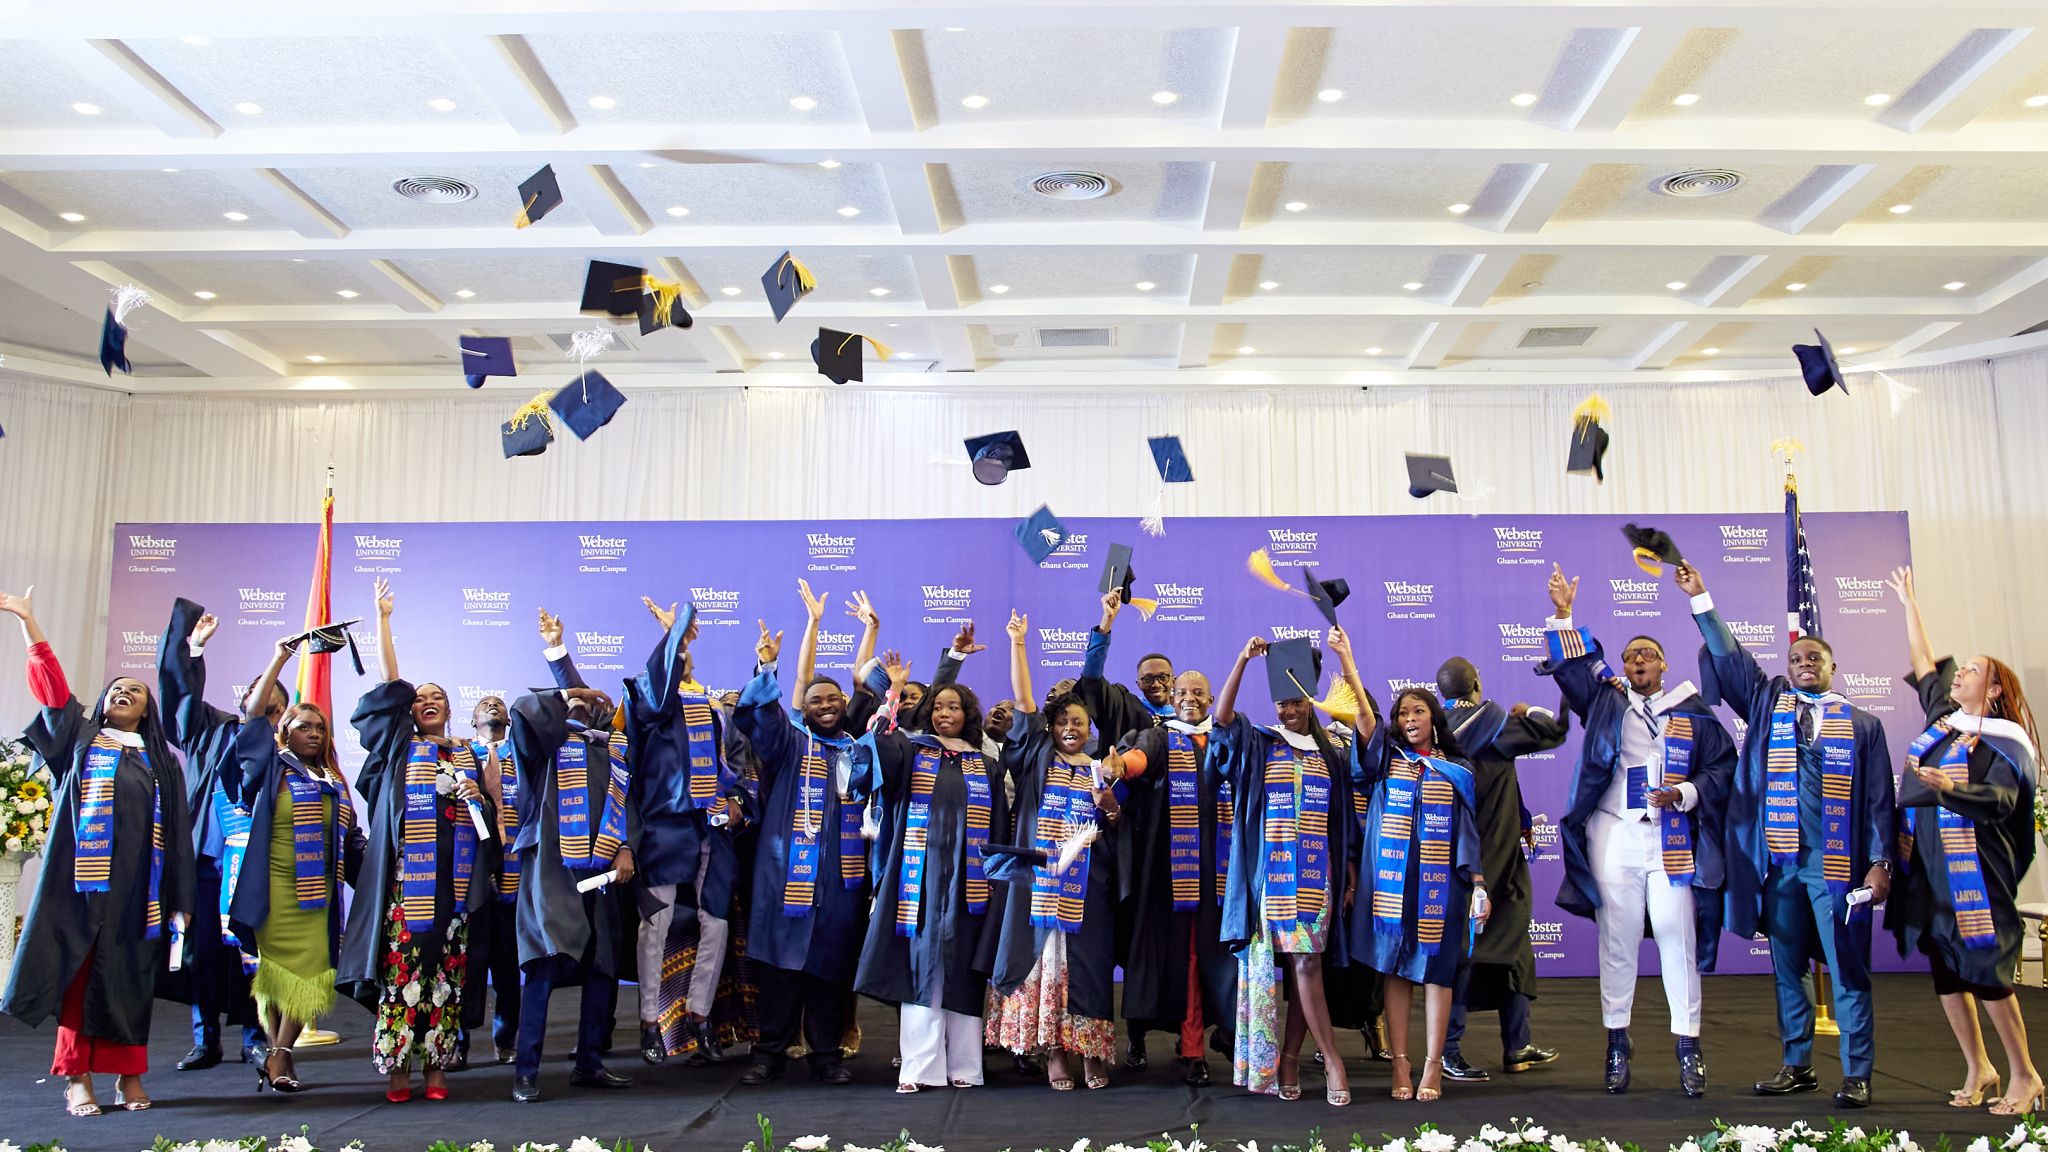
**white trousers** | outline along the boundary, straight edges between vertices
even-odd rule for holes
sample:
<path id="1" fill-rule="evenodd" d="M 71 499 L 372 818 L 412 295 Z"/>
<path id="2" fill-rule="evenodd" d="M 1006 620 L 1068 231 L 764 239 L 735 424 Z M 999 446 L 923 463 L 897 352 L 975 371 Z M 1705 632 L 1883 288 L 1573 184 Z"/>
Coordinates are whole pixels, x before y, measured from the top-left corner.
<path id="1" fill-rule="evenodd" d="M 906 1003 L 900 1006 L 899 1031 L 901 1066 L 898 1077 L 900 1083 L 912 1083 L 929 1087 L 944 1086 L 954 1081 L 977 1086 L 983 1085 L 983 1021 L 980 1017 Z M 934 977 L 931 1000 L 942 1004 L 944 979 L 942 972 Z"/>
<path id="2" fill-rule="evenodd" d="M 1646 913 L 1658 947 L 1661 975 L 1670 1011 L 1670 1031 L 1677 1036 L 1696 1037 L 1700 1034 L 1701 982 L 1696 964 L 1695 909 L 1693 887 L 1673 885 L 1663 870 L 1661 837 L 1655 822 L 1624 821 L 1597 811 L 1588 824 L 1588 850 L 1602 902 L 1597 915 L 1600 956 L 1600 984 L 1604 1023 L 1609 1029 L 1629 1026 L 1638 975 L 1638 961 Z"/>
<path id="3" fill-rule="evenodd" d="M 642 1020 L 651 1024 L 661 1020 L 661 977 L 667 936 L 673 917 L 677 885 L 652 886 L 650 891 L 663 902 L 662 910 L 640 924 L 637 939 Z M 699 909 L 696 914 L 699 930 L 695 965 L 692 969 L 686 999 L 686 1009 L 698 1017 L 709 1017 L 713 1006 L 725 956 L 728 937 L 728 923 Z M 710 850 L 708 840 L 699 855 L 699 878 L 709 866 Z"/>

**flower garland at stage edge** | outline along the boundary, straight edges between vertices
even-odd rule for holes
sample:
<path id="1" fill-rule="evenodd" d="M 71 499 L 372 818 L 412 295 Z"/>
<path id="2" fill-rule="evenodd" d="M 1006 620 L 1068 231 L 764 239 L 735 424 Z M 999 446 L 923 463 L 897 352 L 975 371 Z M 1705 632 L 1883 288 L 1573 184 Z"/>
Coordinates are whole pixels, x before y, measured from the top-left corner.
<path id="1" fill-rule="evenodd" d="M 1354 1133 L 1347 1141 L 1327 1142 L 1321 1128 L 1312 1129 L 1301 1143 L 1252 1141 L 1211 1144 L 1200 1139 L 1197 1125 L 1185 1141 L 1165 1134 L 1141 1144 L 1111 1143 L 1096 1145 L 1084 1137 L 1068 1147 L 1040 1148 L 1029 1152 L 1645 1152 L 1639 1144 L 1595 1137 L 1577 1141 L 1526 1119 L 1511 1119 L 1507 1129 L 1488 1123 L 1465 1139 L 1426 1123 L 1408 1135 L 1371 1140 Z M 1908 1131 L 1868 1130 L 1835 1120 L 1822 1130 L 1799 1120 L 1785 1128 L 1716 1122 L 1712 1131 L 1670 1146 L 1668 1152 L 1924 1152 Z M 179 1142 L 160 1136 L 140 1152 L 320 1152 L 301 1127 L 301 1135 L 283 1134 L 274 1141 L 256 1137 Z M 2035 1152 L 2048 1147 L 2048 1124 L 2027 1115 L 1997 1144 L 1988 1135 L 1975 1138 L 1962 1152 Z M 835 1152 L 829 1135 L 806 1135 L 778 1145 L 769 1118 L 757 1114 L 761 1138 L 746 1143 L 738 1152 Z M 905 1132 L 875 1148 L 842 1142 L 836 1152 L 945 1152 L 942 1146 L 921 1144 Z M 655 1152 L 653 1146 L 622 1139 L 608 1144 L 584 1135 L 569 1142 L 566 1152 Z M 423 1152 L 498 1152 L 490 1141 L 461 1142 L 442 1140 L 427 1145 Z M 0 1138 L 0 1152 L 67 1152 L 61 1140 L 19 1145 Z M 522 1141 L 509 1152 L 565 1152 L 562 1143 Z M 366 1152 L 361 1141 L 350 1141 L 337 1152 Z M 1945 1136 L 1936 1147 L 1950 1146 Z"/>
<path id="2" fill-rule="evenodd" d="M 47 838 L 52 807 L 51 796 L 52 782 L 48 770 L 35 768 L 30 751 L 23 745 L 0 738 L 0 846 L 7 854 L 21 856 L 40 854 Z"/>

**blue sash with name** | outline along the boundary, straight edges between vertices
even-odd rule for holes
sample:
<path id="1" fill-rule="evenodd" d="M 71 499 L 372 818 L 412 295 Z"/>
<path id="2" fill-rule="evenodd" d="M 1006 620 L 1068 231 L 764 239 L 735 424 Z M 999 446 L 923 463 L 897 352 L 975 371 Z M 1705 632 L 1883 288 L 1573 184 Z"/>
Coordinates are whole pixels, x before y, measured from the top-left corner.
<path id="1" fill-rule="evenodd" d="M 330 880 L 336 873 L 335 846 L 344 830 L 353 826 L 353 810 L 338 783 L 327 778 L 317 778 L 294 763 L 285 774 L 293 832 L 295 897 L 300 910 L 318 910 L 328 907 Z M 326 818 L 325 799 L 332 796 L 337 807 L 334 829 L 330 829 Z"/>
<path id="2" fill-rule="evenodd" d="M 512 743 L 507 739 L 496 744 L 499 766 L 500 802 L 498 806 L 498 828 L 503 857 L 497 879 L 497 898 L 499 903 L 513 903 L 516 897 L 520 872 L 520 856 L 512 847 L 517 841 L 521 826 L 521 819 L 518 805 L 520 790 Z M 487 767 L 493 746 L 483 741 L 471 740 L 470 747 L 480 771 Z"/>
<path id="3" fill-rule="evenodd" d="M 1457 796 L 1456 782 L 1465 775 L 1462 768 L 1440 758 L 1416 756 L 1404 749 L 1397 749 L 1384 782 L 1386 800 L 1375 850 L 1372 904 L 1375 931 L 1384 935 L 1402 936 L 1404 930 L 1409 846 L 1412 838 L 1417 846 L 1416 937 L 1420 953 L 1427 955 L 1438 953 L 1445 935 L 1451 891 L 1453 812 Z"/>
<path id="4" fill-rule="evenodd" d="M 1852 711 L 1844 701 L 1824 701 L 1793 690 L 1781 693 L 1773 709 L 1766 756 L 1765 838 L 1771 864 L 1796 865 L 1799 843 L 1798 802 L 1799 752 L 1797 742 L 1797 705 L 1801 697 L 1823 708 L 1818 737 L 1822 758 L 1823 876 L 1831 893 L 1846 894 L 1852 877 L 1849 856 L 1850 808 L 1854 777 L 1854 733 Z"/>
<path id="5" fill-rule="evenodd" d="M 418 738 L 409 743 L 405 772 L 400 869 L 402 913 L 409 931 L 432 930 L 438 923 L 438 823 L 445 818 L 450 822 L 454 855 L 451 871 L 453 907 L 458 915 L 466 905 L 477 849 L 476 833 L 466 814 L 461 820 L 452 815 L 453 793 L 447 798 L 451 814 L 444 815 L 437 782 L 441 774 L 440 745 Z M 466 746 L 454 751 L 451 767 L 453 779 L 473 778 L 474 759 Z"/>
<path id="6" fill-rule="evenodd" d="M 1329 904 L 1331 892 L 1328 835 L 1332 793 L 1330 775 L 1320 751 L 1297 751 L 1280 738 L 1269 743 L 1263 778 L 1266 806 L 1264 822 L 1265 882 L 1261 917 L 1268 928 L 1283 932 L 1316 923 Z"/>
<path id="7" fill-rule="evenodd" d="M 797 725 L 806 734 L 807 746 L 799 768 L 797 801 L 792 807 L 790 843 L 787 858 L 783 915 L 792 918 L 809 918 L 815 900 L 820 864 L 820 841 L 829 779 L 833 773 L 820 748 L 831 749 L 837 755 L 852 756 L 853 741 L 845 738 L 825 739 Z M 860 829 L 861 806 L 841 798 L 839 813 L 840 868 L 842 886 L 849 890 L 859 887 L 866 877 L 866 851 Z"/>
<path id="8" fill-rule="evenodd" d="M 1086 897 L 1093 847 L 1084 848 L 1064 874 L 1056 872 L 1063 842 L 1093 820 L 1095 815 L 1091 768 L 1071 765 L 1055 756 L 1048 761 L 1035 827 L 1035 847 L 1049 855 L 1047 864 L 1035 869 L 1030 918 L 1033 928 L 1054 928 L 1067 933 L 1079 932 Z"/>
<path id="9" fill-rule="evenodd" d="M 715 735 L 714 710 L 708 696 L 681 695 L 681 712 L 687 737 L 688 757 L 687 785 L 689 808 L 708 811 L 718 802 L 724 774 L 722 753 Z"/>
<path id="10" fill-rule="evenodd" d="M 244 974 L 253 976 L 256 966 L 256 957 L 243 948 L 230 923 L 231 907 L 245 858 L 252 825 L 252 816 L 247 810 L 229 800 L 224 789 L 216 785 L 212 794 L 212 806 L 223 837 L 224 852 L 217 912 L 223 946 L 239 951 Z"/>
<path id="11" fill-rule="evenodd" d="M 1971 819 L 1942 805 L 1935 807 L 1941 847 L 1956 924 L 1964 946 L 1973 949 L 1990 949 L 1998 944 L 1979 856 L 1975 823 Z M 1969 751 L 1961 738 L 1951 741 L 1938 767 L 1952 785 L 1967 784 Z M 1929 750 L 1953 730 L 1945 718 L 1915 738 L 1908 750 L 1906 772 L 1913 773 Z"/>
<path id="12" fill-rule="evenodd" d="M 1670 885 L 1674 887 L 1690 887 L 1695 876 L 1696 862 L 1689 816 L 1674 806 L 1657 810 L 1660 821 L 1662 865 Z M 1662 736 L 1664 747 L 1663 786 L 1673 787 L 1689 778 L 1694 753 L 1694 722 L 1692 717 L 1675 713 L 1665 716 Z"/>
<path id="13" fill-rule="evenodd" d="M 124 745 L 102 733 L 90 746 L 80 780 L 80 796 L 74 820 L 74 891 L 82 893 L 110 891 L 114 821 L 115 780 Z M 152 940 L 160 938 L 163 926 L 161 887 L 166 843 L 163 825 L 161 791 L 152 774 L 152 840 L 145 909 L 144 938 Z M 145 767 L 149 767 L 146 751 L 136 751 Z"/>
<path id="14" fill-rule="evenodd" d="M 586 870 L 606 868 L 624 842 L 626 794 L 630 775 L 621 752 L 604 743 L 607 754 L 605 798 L 595 839 L 592 835 L 589 805 L 590 743 L 573 732 L 556 755 L 557 827 L 562 863 L 571 869 Z M 623 739 L 614 733 L 612 740 Z"/>
<path id="15" fill-rule="evenodd" d="M 1168 748 L 1166 774 L 1168 796 L 1169 838 L 1168 847 L 1172 901 L 1175 911 L 1190 911 L 1199 904 L 1201 815 L 1199 789 L 1199 757 L 1192 735 L 1170 728 L 1166 734 Z"/>
<path id="16" fill-rule="evenodd" d="M 914 938 L 920 925 L 921 899 L 925 880 L 931 805 L 940 766 L 946 753 L 934 748 L 920 747 L 912 765 L 895 929 L 898 935 Z M 968 914 L 981 916 L 986 910 L 990 887 L 982 869 L 981 847 L 988 843 L 991 824 L 991 792 L 984 759 L 978 751 L 956 754 L 966 793 L 964 837 L 965 883 Z"/>

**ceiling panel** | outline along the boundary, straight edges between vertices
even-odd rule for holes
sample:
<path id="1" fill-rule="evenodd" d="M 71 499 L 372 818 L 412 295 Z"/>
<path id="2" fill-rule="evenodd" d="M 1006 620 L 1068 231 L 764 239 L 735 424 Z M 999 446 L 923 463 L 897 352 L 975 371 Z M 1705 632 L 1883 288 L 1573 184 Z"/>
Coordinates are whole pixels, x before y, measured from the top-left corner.
<path id="1" fill-rule="evenodd" d="M 1733 360 L 1783 364 L 1793 361 L 1792 345 L 1814 343 L 1813 327 L 1794 321 L 1774 320 L 1733 322 L 1717 325 L 1678 358 L 1675 367 L 1720 367 Z M 1918 324 L 1909 320 L 1839 319 L 1829 322 L 1826 332 L 1847 372 L 1856 371 L 1852 356 L 1874 354 L 1888 345 L 1911 334 Z"/>
<path id="2" fill-rule="evenodd" d="M 220 175 L 197 169 L 173 171 L 8 171 L 0 181 L 41 208 L 51 218 L 49 226 L 61 230 L 211 230 L 252 232 L 282 226 Z M 62 222 L 56 214 L 73 211 L 87 218 L 81 222 Z M 229 221 L 224 214 L 231 211 L 247 215 L 247 221 Z"/>
<path id="3" fill-rule="evenodd" d="M 803 252 L 795 253 L 816 278 L 817 288 L 804 299 L 821 303 L 874 303 L 882 301 L 914 310 L 920 297 L 918 283 L 908 256 L 872 255 L 833 251 L 825 253 Z M 685 266 L 713 303 L 731 300 L 766 307 L 761 277 L 781 256 L 782 250 L 761 249 L 752 254 L 682 254 Z M 790 314 L 789 322 L 800 326 L 805 303 L 800 302 Z"/>
<path id="4" fill-rule="evenodd" d="M 700 226 L 731 224 L 825 224 L 829 223 L 886 224 L 893 219 L 892 206 L 878 166 L 871 164 L 847 164 L 828 169 L 817 164 L 681 164 L 645 162 L 613 169 L 618 179 L 653 221 L 663 225 Z M 851 217 L 841 211 L 850 206 L 858 211 Z"/>
<path id="5" fill-rule="evenodd" d="M 1275 114 L 1282 118 L 1368 118 L 1490 120 L 1526 120 L 1532 109 L 1511 103 L 1516 94 L 1541 95 L 1555 74 L 1562 83 L 1582 83 L 1590 61 L 1566 51 L 1574 30 L 1563 26 L 1541 30 L 1500 22 L 1461 20 L 1438 23 L 1389 23 L 1347 29 L 1296 29 L 1290 40 L 1275 98 Z"/>
<path id="6" fill-rule="evenodd" d="M 548 33 L 526 36 L 525 42 L 579 123 L 594 125 L 631 123 L 845 125 L 861 122 L 860 106 L 838 37 L 828 32 L 799 31 L 751 33 L 711 28 L 685 35 L 657 33 L 626 35 Z M 815 102 L 807 111 L 793 107 L 790 102 L 800 98 Z M 613 106 L 593 107 L 593 98 Z"/>
<path id="7" fill-rule="evenodd" d="M 1247 225 L 1282 220 L 1316 221 L 1329 220 L 1429 221 L 1457 220 L 1448 205 L 1474 202 L 1499 165 L 1487 160 L 1425 159 L 1398 166 L 1372 162 L 1261 163 L 1245 216 Z M 1300 209 L 1287 208 L 1294 203 L 1305 205 Z"/>
<path id="8" fill-rule="evenodd" d="M 1656 186 L 1665 178 L 1684 171 L 1717 167 L 1715 163 L 1675 162 L 1667 166 L 1597 164 L 1590 167 L 1555 214 L 1555 221 L 1606 220 L 1690 220 L 1713 221 L 1754 219 L 1812 174 L 1811 165 L 1784 165 L 1748 166 L 1740 169 L 1745 180 L 1733 190 L 1713 196 L 1674 196 L 1658 191 Z"/>
<path id="9" fill-rule="evenodd" d="M 1295 358 L 1360 361 L 1361 366 L 1379 367 L 1402 358 L 1422 339 L 1427 325 L 1419 321 L 1370 317 L 1363 317 L 1353 321 L 1282 322 L 1258 321 L 1220 325 L 1211 349 L 1212 357 L 1223 359 L 1276 359 Z"/>
<path id="10" fill-rule="evenodd" d="M 1658 334 L 1662 324 L 1639 321 L 1613 322 L 1582 326 L 1571 317 L 1516 321 L 1472 326 L 1476 339 L 1457 348 L 1454 355 L 1476 359 L 1541 360 L 1621 359 L 1630 356 Z M 1597 330 L 1581 345 L 1570 347 L 1519 347 L 1533 328 L 1592 326 Z"/>
<path id="11" fill-rule="evenodd" d="M 43 45 L 32 41 L 0 39 L 0 129 L 53 129 L 75 132 L 147 126 L 145 122 L 119 103 L 112 94 L 81 77 L 78 72 Z M 82 115 L 72 106 L 76 103 L 90 104 L 100 110 L 94 115 Z"/>
<path id="12" fill-rule="evenodd" d="M 99 311 L 89 315 L 74 311 L 4 277 L 0 277 L 0 343 L 61 360 L 74 360 L 98 368 L 97 361 L 103 317 Z M 147 335 L 155 325 L 172 323 L 166 316 L 147 308 L 130 317 L 131 336 L 126 346 L 132 366 L 153 375 L 188 375 L 192 370 L 148 345 Z"/>
<path id="13" fill-rule="evenodd" d="M 358 167 L 286 168 L 279 173 L 352 229 L 498 228 L 510 231 L 523 203 L 518 188 L 538 167 L 482 166 L 463 163 L 425 163 L 405 168 Z M 428 203 L 407 199 L 392 188 L 399 179 L 428 176 L 456 180 L 477 190 L 475 198 L 459 203 Z M 533 227 L 569 229 L 589 225 L 586 217 L 567 200 Z"/>
<path id="14" fill-rule="evenodd" d="M 151 68 L 219 124 L 229 128 L 287 128 L 316 125 L 483 125 L 500 119 L 454 61 L 431 37 L 353 36 L 312 38 L 206 38 L 198 45 L 179 40 L 130 40 L 129 47 Z M 454 107 L 444 112 L 428 105 L 433 100 L 453 101 Z M 253 114 L 240 107 L 247 104 L 261 110 Z"/>
<path id="15" fill-rule="evenodd" d="M 1075 326 L 1008 322 L 968 325 L 968 330 L 977 359 L 1010 362 L 1078 360 L 1120 361 L 1169 359 L 1179 355 L 1181 325 L 1174 323 L 1135 323 L 1092 327 L 1109 333 L 1108 345 L 1060 346 L 1049 344 L 1046 332 L 1081 330 Z"/>
<path id="16" fill-rule="evenodd" d="M 1272 293 L 1285 296 L 1376 296 L 1430 298 L 1450 292 L 1470 258 L 1463 254 L 1434 255 L 1407 249 L 1368 249 L 1343 255 L 1308 248 L 1272 250 L 1239 256 L 1231 274 L 1232 291 L 1240 295 Z M 1266 282 L 1278 285 L 1274 290 L 1261 289 Z"/>
<path id="17" fill-rule="evenodd" d="M 1893 223 L 1919 225 L 1964 222 L 2048 222 L 2048 199 L 2041 194 L 2048 185 L 2048 163 L 2025 162 L 2021 163 L 1950 166 L 1928 165 L 1919 167 L 1877 199 L 1858 217 L 1858 223 Z M 1903 203 L 1911 210 L 1902 217 L 1890 210 Z"/>
<path id="18" fill-rule="evenodd" d="M 1118 27 L 1110 28 L 1011 27 L 980 29 L 968 26 L 957 31 L 931 30 L 906 34 L 914 78 L 921 71 L 929 82 L 913 86 L 919 96 L 928 98 L 939 122 L 964 124 L 1022 120 L 1199 120 L 1217 115 L 1229 69 L 1233 30 L 1215 27 L 1167 28 Z M 1163 103 L 1154 97 L 1164 93 L 1175 98 Z"/>
<path id="19" fill-rule="evenodd" d="M 817 326 L 792 323 L 778 325 L 756 321 L 742 321 L 731 326 L 730 331 L 740 346 L 754 359 L 773 365 L 794 366 L 809 371 L 815 371 L 809 348 L 817 334 Z M 938 356 L 937 339 L 929 326 L 915 323 L 884 322 L 867 327 L 867 333 L 891 347 L 896 356 L 889 362 L 893 370 L 919 370 Z"/>
<path id="20" fill-rule="evenodd" d="M 505 303 L 541 303 L 579 299 L 588 264 L 587 258 L 567 253 L 539 252 L 408 257 L 395 261 L 399 268 L 442 302 L 452 306 L 483 306 Z"/>
<path id="21" fill-rule="evenodd" d="M 1635 296 L 1674 298 L 1683 292 L 1696 292 L 1707 286 L 1702 275 L 1714 255 L 1673 249 L 1647 249 L 1588 253 L 1530 253 L 1518 257 L 1494 294 L 1496 300 L 1526 297 Z"/>
<path id="22" fill-rule="evenodd" d="M 1200 219 L 1208 177 L 1208 164 L 1185 162 L 1120 162 L 1112 164 L 1036 165 L 977 160 L 951 163 L 932 172 L 932 186 L 942 219 L 963 223 L 1025 222 L 1047 224 L 1144 220 L 1183 223 Z M 1097 199 L 1076 201 L 1049 198 L 1030 189 L 1033 179 L 1047 172 L 1071 169 L 1100 172 L 1115 184 L 1111 192 Z"/>
<path id="23" fill-rule="evenodd" d="M 1806 256 L 1792 265 L 1784 277 L 1757 294 L 1762 299 L 1845 297 L 1852 298 L 1972 298 L 1996 286 L 2032 262 L 2029 258 L 1996 251 L 1903 249 L 1889 252 Z M 1794 282 L 1808 285 L 1796 294 L 1786 287 Z M 1964 287 L 1950 291 L 1944 285 L 1958 282 Z"/>
<path id="24" fill-rule="evenodd" d="M 301 305 L 364 306 L 383 302 L 363 276 L 348 266 L 328 261 L 222 261 L 161 261 L 118 265 L 122 271 L 152 291 L 164 293 L 186 308 L 207 307 L 245 308 L 254 305 Z M 193 296 L 201 290 L 215 294 L 210 301 Z M 344 290 L 357 294 L 347 299 L 336 294 Z"/>
<path id="25" fill-rule="evenodd" d="M 1035 299 L 1130 297 L 1165 299 L 1184 298 L 1188 293 L 1194 260 L 1188 255 L 1095 252 L 1080 248 L 1039 252 L 1010 251 L 973 257 L 956 262 L 963 295 L 974 298 Z"/>
<path id="26" fill-rule="evenodd" d="M 1870 95 L 1901 96 L 1971 31 L 1966 25 L 1950 29 L 1916 29 L 1907 35 L 1892 27 L 1839 20 L 1812 35 L 1787 33 L 1784 29 L 1694 28 L 1683 40 L 1630 114 L 1634 119 L 1687 121 L 1744 118 L 1870 120 L 1880 109 L 1864 103 Z M 1678 95 L 1690 93 L 1700 98 L 1688 107 L 1673 104 Z"/>

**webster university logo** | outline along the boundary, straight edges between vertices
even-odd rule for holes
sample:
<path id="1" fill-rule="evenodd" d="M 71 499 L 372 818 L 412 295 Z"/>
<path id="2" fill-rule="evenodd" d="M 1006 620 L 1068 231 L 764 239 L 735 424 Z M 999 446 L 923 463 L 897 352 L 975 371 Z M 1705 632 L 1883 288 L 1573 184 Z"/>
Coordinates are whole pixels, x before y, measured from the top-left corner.
<path id="1" fill-rule="evenodd" d="M 818 634 L 816 655 L 821 658 L 833 657 L 838 658 L 848 658 L 853 654 L 855 645 L 855 634 L 851 631 L 837 632 L 821 629 Z"/>
<path id="2" fill-rule="evenodd" d="M 1319 532 L 1285 528 L 1267 529 L 1269 540 L 1268 553 L 1274 557 L 1290 556 L 1305 557 L 1314 556 L 1318 549 Z"/>
<path id="3" fill-rule="evenodd" d="M 1053 627 L 1037 628 L 1042 653 L 1046 656 L 1067 655 L 1079 655 L 1085 653 L 1088 636 L 1086 631 Z"/>
<path id="4" fill-rule="evenodd" d="M 1770 529 L 1761 527 L 1748 527 L 1740 525 L 1722 524 L 1718 527 L 1723 548 L 1729 551 L 1760 551 L 1769 547 Z"/>
<path id="5" fill-rule="evenodd" d="M 1888 588 L 1884 580 L 1837 576 L 1834 580 L 1837 600 L 1843 603 L 1881 603 Z"/>
<path id="6" fill-rule="evenodd" d="M 402 552 L 403 542 L 402 538 L 358 534 L 353 536 L 356 559 L 399 559 Z"/>
<path id="7" fill-rule="evenodd" d="M 942 584 L 926 584 L 921 586 L 925 610 L 929 612 L 938 611 L 961 611 L 971 608 L 972 594 L 971 589 L 953 587 Z"/>
<path id="8" fill-rule="evenodd" d="M 171 559 L 176 557 L 178 541 L 174 538 L 165 537 L 146 533 L 131 533 L 128 537 L 129 553 L 130 559 Z"/>
<path id="9" fill-rule="evenodd" d="M 469 615 L 503 615 L 510 611 L 511 592 L 475 587 L 466 587 L 461 590 L 464 614 Z"/>
<path id="10" fill-rule="evenodd" d="M 1855 701 L 1879 701 L 1888 700 L 1894 689 L 1895 677 L 1887 675 L 1873 675 L 1842 672 L 1837 676 L 1847 697 Z"/>
<path id="11" fill-rule="evenodd" d="M 1609 581 L 1615 605 L 1651 605 L 1657 602 L 1662 587 L 1657 581 L 1626 578 L 1616 578 Z"/>
<path id="12" fill-rule="evenodd" d="M 145 657 L 153 660 L 161 641 L 162 633 L 157 632 L 122 630 L 123 657 Z"/>
<path id="13" fill-rule="evenodd" d="M 1088 549 L 1089 534 L 1085 533 L 1069 533 L 1060 544 L 1050 555 L 1054 557 L 1071 557 L 1084 556 Z"/>
<path id="14" fill-rule="evenodd" d="M 507 699 L 507 689 L 473 685 L 459 685 L 457 691 L 458 698 L 465 707 L 473 711 L 482 700 L 488 697 L 496 697 L 502 700 Z"/>
<path id="15" fill-rule="evenodd" d="M 1528 529 L 1513 527 L 1495 527 L 1493 530 L 1497 551 L 1523 553 L 1539 551 L 1543 544 L 1543 531 L 1539 529 Z"/>
<path id="16" fill-rule="evenodd" d="M 613 560 L 624 559 L 627 553 L 628 539 L 622 536 L 616 537 L 593 534 L 579 534 L 580 557 L 585 560 Z"/>
<path id="17" fill-rule="evenodd" d="M 1432 605 L 1434 597 L 1434 584 L 1412 582 L 1404 580 L 1383 581 L 1387 607 L 1419 607 Z"/>
<path id="18" fill-rule="evenodd" d="M 1322 640 L 1322 629 L 1302 628 L 1286 625 L 1271 626 L 1272 638 L 1275 642 L 1293 639 L 1308 639 L 1313 647 L 1320 647 Z"/>
<path id="19" fill-rule="evenodd" d="M 243 614 L 254 615 L 280 615 L 286 608 L 287 592 L 245 587 L 237 589 L 238 611 Z"/>
<path id="20" fill-rule="evenodd" d="M 1396 696 L 1405 691 L 1412 689 L 1424 691 L 1434 695 L 1436 686 L 1433 682 L 1404 678 L 1394 677 L 1387 680 L 1390 696 Z"/>
<path id="21" fill-rule="evenodd" d="M 699 615 L 729 615 L 738 612 L 741 594 L 736 590 L 694 586 L 690 590 L 690 601 L 695 607 Z"/>
<path id="22" fill-rule="evenodd" d="M 1159 601 L 1160 611 L 1198 609 L 1204 606 L 1205 587 L 1168 582 L 1155 582 L 1152 586 L 1154 597 Z"/>
<path id="23" fill-rule="evenodd" d="M 809 556 L 813 558 L 849 558 L 853 556 L 856 548 L 856 537 L 852 535 L 837 535 L 829 533 L 813 532 L 806 535 Z"/>
<path id="24" fill-rule="evenodd" d="M 589 631 L 575 631 L 574 638 L 578 657 L 600 658 L 604 657 L 617 658 L 623 656 L 625 638 L 624 634 L 614 634 Z"/>
<path id="25" fill-rule="evenodd" d="M 1728 627 L 1739 643 L 1748 648 L 1767 649 L 1773 648 L 1777 642 L 1779 628 L 1771 624 L 1747 621 L 1726 620 Z"/>
<path id="26" fill-rule="evenodd" d="M 1498 627 L 1501 648 L 1509 651 L 1540 650 L 1545 646 L 1544 629 L 1538 626 L 1515 623 L 1498 623 Z"/>

